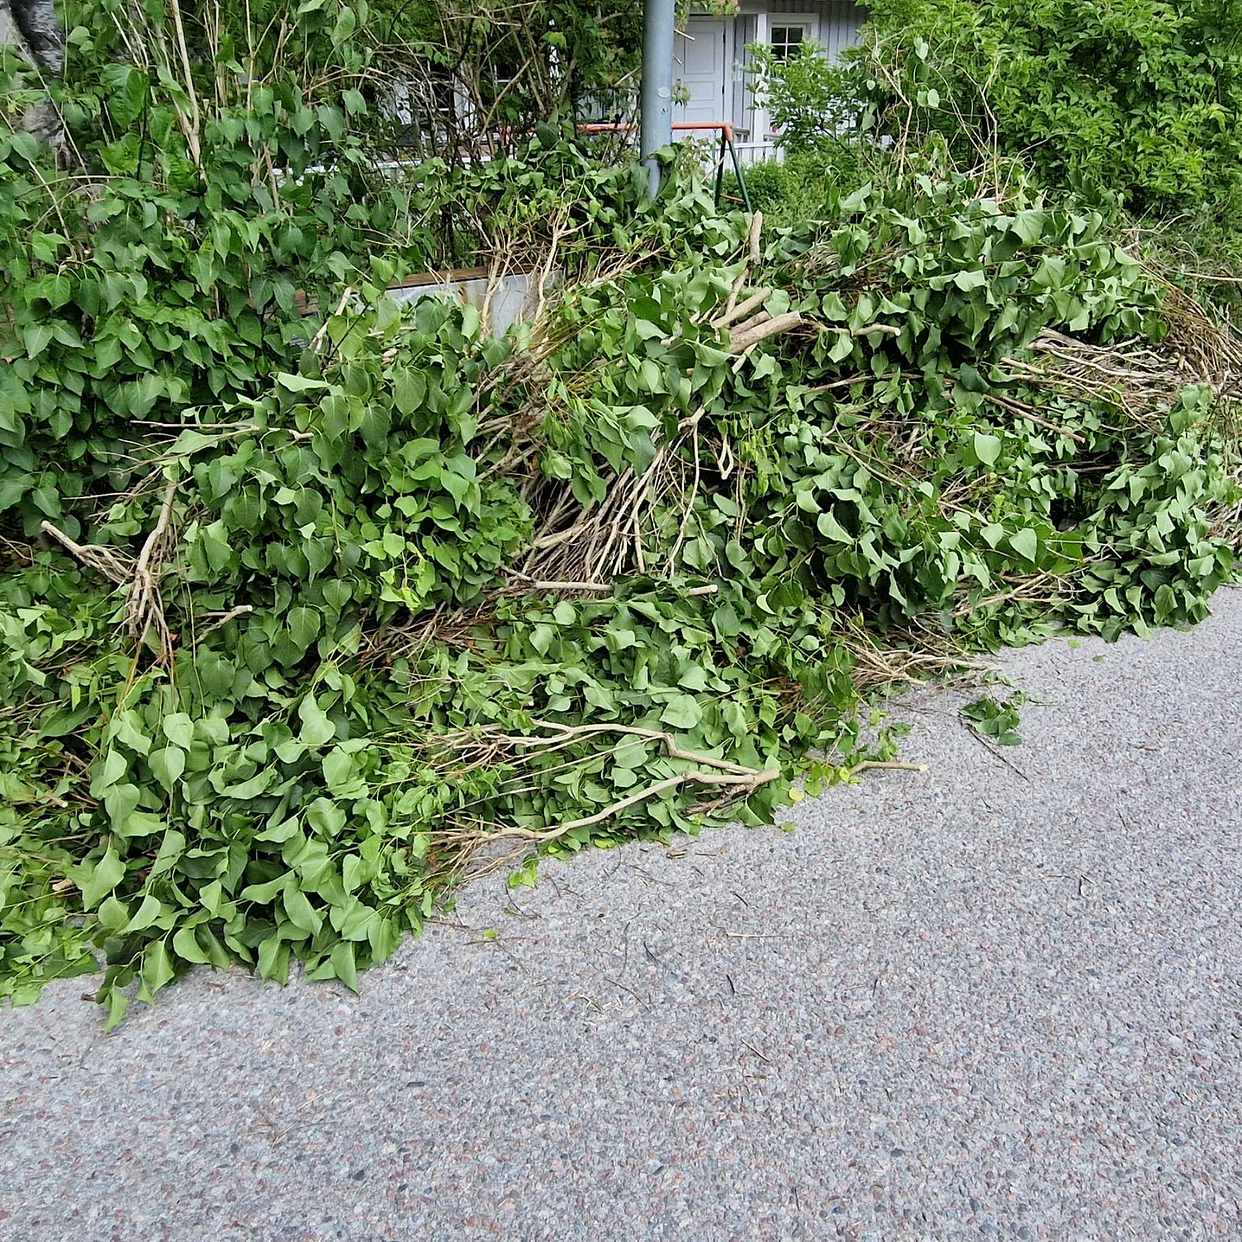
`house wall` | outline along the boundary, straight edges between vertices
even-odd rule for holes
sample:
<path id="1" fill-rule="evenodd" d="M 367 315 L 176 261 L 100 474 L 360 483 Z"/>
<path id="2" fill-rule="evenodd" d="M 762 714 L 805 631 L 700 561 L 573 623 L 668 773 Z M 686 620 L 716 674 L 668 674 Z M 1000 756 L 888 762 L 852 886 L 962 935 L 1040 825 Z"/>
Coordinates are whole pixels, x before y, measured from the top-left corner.
<path id="1" fill-rule="evenodd" d="M 753 128 L 753 96 L 750 88 L 752 77 L 748 69 L 751 58 L 746 48 L 757 40 L 758 17 L 755 13 L 743 13 L 735 19 L 735 50 L 732 87 L 732 120 L 739 129 L 747 131 L 746 140 L 750 142 L 750 132 Z"/>
<path id="2" fill-rule="evenodd" d="M 691 102 L 673 106 L 673 122 L 728 121 L 733 125 L 742 163 L 779 157 L 765 114 L 754 105 L 752 58 L 747 49 L 752 44 L 766 40 L 768 30 L 780 23 L 781 14 L 810 19 L 808 35 L 832 59 L 837 59 L 846 48 L 857 42 L 867 11 L 851 0 L 742 0 L 736 17 L 722 17 L 692 12 L 674 43 L 673 81 L 691 91 Z M 602 100 L 589 101 L 583 110 L 582 120 L 613 120 L 632 115 L 631 101 L 621 104 Z M 710 88 L 709 58 L 699 40 L 717 39 L 723 50 L 723 83 L 718 75 L 714 98 Z M 711 141 L 700 135 L 705 151 L 715 149 Z"/>

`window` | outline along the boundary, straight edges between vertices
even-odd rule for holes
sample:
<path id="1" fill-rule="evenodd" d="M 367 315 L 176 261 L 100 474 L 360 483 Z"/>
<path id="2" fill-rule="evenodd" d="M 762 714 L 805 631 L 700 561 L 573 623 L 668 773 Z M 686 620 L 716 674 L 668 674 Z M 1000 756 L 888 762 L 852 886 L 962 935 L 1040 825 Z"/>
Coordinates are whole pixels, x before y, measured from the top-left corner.
<path id="1" fill-rule="evenodd" d="M 769 43 L 774 57 L 779 60 L 787 60 L 798 55 L 801 45 L 806 37 L 807 31 L 805 26 L 800 25 L 773 25 L 770 29 Z"/>

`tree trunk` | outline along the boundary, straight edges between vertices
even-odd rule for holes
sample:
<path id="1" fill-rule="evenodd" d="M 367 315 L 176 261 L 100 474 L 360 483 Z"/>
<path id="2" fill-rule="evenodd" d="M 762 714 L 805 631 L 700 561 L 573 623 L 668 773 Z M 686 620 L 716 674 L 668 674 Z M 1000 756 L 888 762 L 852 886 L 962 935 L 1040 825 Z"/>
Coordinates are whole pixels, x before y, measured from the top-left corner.
<path id="1" fill-rule="evenodd" d="M 62 74 L 64 65 L 64 28 L 55 11 L 54 0 L 0 0 L 0 42 L 14 44 L 47 81 Z M 48 100 L 29 109 L 23 119 L 24 128 L 55 147 L 59 155 L 64 155 L 66 140 L 62 120 L 52 100 Z"/>

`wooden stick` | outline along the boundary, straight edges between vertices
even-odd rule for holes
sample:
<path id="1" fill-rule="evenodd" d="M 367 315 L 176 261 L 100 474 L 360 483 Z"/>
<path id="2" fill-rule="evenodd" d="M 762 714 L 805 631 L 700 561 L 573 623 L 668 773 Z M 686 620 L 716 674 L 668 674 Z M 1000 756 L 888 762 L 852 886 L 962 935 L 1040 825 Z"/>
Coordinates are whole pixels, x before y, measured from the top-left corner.
<path id="1" fill-rule="evenodd" d="M 753 775 L 756 770 L 700 752 L 687 750 L 679 746 L 672 734 L 666 731 L 642 727 L 603 723 L 572 726 L 535 718 L 533 722 L 538 727 L 557 731 L 555 738 L 514 735 L 505 735 L 502 740 L 517 745 L 546 745 L 569 738 L 589 736 L 601 733 L 617 733 L 662 742 L 669 757 L 741 775 Z"/>
<path id="2" fill-rule="evenodd" d="M 155 548 L 157 544 L 168 528 L 177 487 L 176 480 L 170 480 L 166 486 L 165 493 L 156 525 L 146 539 L 135 566 L 135 577 L 146 573 Z"/>
<path id="3" fill-rule="evenodd" d="M 214 620 L 198 634 L 196 641 L 200 641 L 212 632 L 238 617 L 252 613 L 254 609 L 252 605 L 240 605 L 225 612 Z"/>
<path id="4" fill-rule="evenodd" d="M 537 580 L 523 573 L 513 571 L 515 575 L 526 580 L 527 588 L 531 590 L 556 591 L 612 592 L 614 583 L 599 582 L 564 580 Z"/>
<path id="5" fill-rule="evenodd" d="M 152 573 L 150 563 L 169 526 L 177 485 L 176 480 L 169 480 L 156 525 L 146 539 L 135 565 L 127 608 L 127 612 L 131 633 L 140 647 L 154 622 L 159 633 L 162 659 L 167 660 L 171 658 L 171 641 L 163 610 L 159 587 L 159 572 Z"/>
<path id="6" fill-rule="evenodd" d="M 495 293 L 498 288 L 503 275 L 499 255 L 496 255 L 489 265 L 484 299 L 480 311 L 481 332 L 485 337 L 492 335 L 492 306 Z"/>
<path id="7" fill-rule="evenodd" d="M 802 316 L 799 312 L 793 311 L 773 318 L 755 327 L 748 332 L 731 338 L 731 353 L 741 353 L 751 348 L 757 343 L 770 337 L 790 330 L 803 322 Z"/>
<path id="8" fill-rule="evenodd" d="M 808 397 L 843 388 L 849 387 L 857 383 L 874 379 L 875 377 L 859 373 L 833 382 L 808 388 L 801 396 Z"/>
<path id="9" fill-rule="evenodd" d="M 705 407 L 701 406 L 689 421 L 689 428 L 693 434 L 693 448 L 694 470 L 692 487 L 688 497 L 685 501 L 677 536 L 668 558 L 670 572 L 675 573 L 677 562 L 692 513 L 694 502 L 697 496 L 701 478 L 700 455 L 699 424 L 705 411 Z"/>
<path id="10" fill-rule="evenodd" d="M 765 301 L 772 293 L 771 288 L 764 288 L 757 291 L 741 303 L 730 309 L 723 315 L 711 321 L 711 326 L 719 330 L 751 313 Z"/>
<path id="11" fill-rule="evenodd" d="M 1057 426 L 1051 422 L 1043 419 L 1023 403 L 1011 401 L 993 393 L 983 393 L 985 399 L 1020 418 L 1025 418 L 1038 425 L 1056 434 L 1064 436 L 1073 442 L 1081 445 L 1084 441 L 1082 436 L 1068 429 Z"/>
<path id="12" fill-rule="evenodd" d="M 749 269 L 748 265 L 744 265 L 739 273 L 732 286 L 727 299 L 721 322 L 727 322 L 735 307 L 737 298 L 745 284 Z"/>
<path id="13" fill-rule="evenodd" d="M 851 386 L 856 383 L 874 381 L 877 377 L 863 373 L 858 373 L 821 385 L 808 388 L 802 395 L 806 397 Z M 920 372 L 904 371 L 896 373 L 896 378 L 911 379 L 922 379 Z M 888 373 L 883 378 L 887 379 L 893 377 L 893 373 Z"/>
<path id="14" fill-rule="evenodd" d="M 132 563 L 127 565 L 118 552 L 110 548 L 79 544 L 47 520 L 41 523 L 41 530 L 56 539 L 78 560 L 118 585 L 128 582 L 132 575 Z"/>
<path id="15" fill-rule="evenodd" d="M 184 74 L 184 84 L 191 111 L 191 118 L 184 118 L 182 123 L 193 162 L 201 174 L 203 171 L 200 132 L 201 116 L 193 79 L 190 60 L 183 28 L 179 0 L 170 0 L 176 40 Z M 181 109 L 177 107 L 178 117 L 182 117 Z"/>
<path id="16" fill-rule="evenodd" d="M 764 309 L 760 309 L 754 314 L 733 324 L 728 327 L 731 339 L 735 339 L 740 335 L 744 335 L 761 324 L 769 321 L 773 317 Z"/>
<path id="17" fill-rule="evenodd" d="M 733 374 L 738 374 L 741 370 L 746 360 L 754 350 L 755 346 L 753 343 L 745 347 L 742 352 L 737 355 L 731 369 Z"/>
<path id="18" fill-rule="evenodd" d="M 312 352 L 318 352 L 326 337 L 331 319 L 339 316 L 345 309 L 353 293 L 352 287 L 347 287 L 342 294 L 335 311 L 330 317 L 323 322 L 309 343 L 309 347 Z"/>
<path id="19" fill-rule="evenodd" d="M 928 765 L 924 764 L 895 761 L 863 761 L 847 769 L 850 774 L 868 770 L 883 770 L 906 771 L 924 773 L 928 771 Z"/>
<path id="20" fill-rule="evenodd" d="M 763 212 L 755 211 L 752 216 L 749 234 L 749 253 L 750 263 L 757 266 L 761 261 L 760 237 L 763 223 Z"/>

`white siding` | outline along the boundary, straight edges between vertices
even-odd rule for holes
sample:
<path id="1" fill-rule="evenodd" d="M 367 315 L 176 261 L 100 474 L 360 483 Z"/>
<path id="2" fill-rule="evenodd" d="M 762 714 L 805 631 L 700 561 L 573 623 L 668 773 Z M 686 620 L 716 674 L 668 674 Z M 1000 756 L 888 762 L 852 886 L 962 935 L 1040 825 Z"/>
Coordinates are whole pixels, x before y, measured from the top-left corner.
<path id="1" fill-rule="evenodd" d="M 821 22 L 820 40 L 831 59 L 838 59 L 842 51 L 858 42 L 862 25 L 866 19 L 866 12 L 859 5 L 843 0 L 835 0 L 820 6 Z"/>
<path id="2" fill-rule="evenodd" d="M 754 141 L 754 105 L 749 68 L 751 60 L 748 48 L 755 41 L 757 33 L 757 18 L 751 14 L 742 14 L 736 19 L 735 34 L 735 55 L 733 69 L 733 122 L 739 131 L 738 142 L 742 144 Z"/>
<path id="3" fill-rule="evenodd" d="M 753 124 L 753 97 L 750 90 L 750 79 L 747 69 L 750 59 L 747 49 L 756 39 L 757 22 L 754 15 L 742 14 L 735 21 L 732 106 L 732 121 L 738 128 L 749 131 Z"/>

